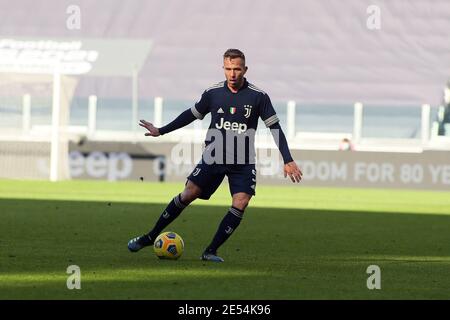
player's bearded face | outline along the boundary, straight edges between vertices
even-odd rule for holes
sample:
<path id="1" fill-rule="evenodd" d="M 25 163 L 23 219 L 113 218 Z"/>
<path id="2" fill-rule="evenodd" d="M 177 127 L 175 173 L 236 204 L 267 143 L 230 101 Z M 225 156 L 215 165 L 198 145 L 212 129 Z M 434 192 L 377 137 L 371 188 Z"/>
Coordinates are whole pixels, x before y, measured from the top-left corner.
<path id="1" fill-rule="evenodd" d="M 228 85 L 234 88 L 238 88 L 242 85 L 245 73 L 246 73 L 247 69 L 247 67 L 246 67 L 243 59 L 239 58 L 229 59 L 231 58 L 225 58 L 224 61 L 224 69 L 226 80 L 227 78 Z"/>

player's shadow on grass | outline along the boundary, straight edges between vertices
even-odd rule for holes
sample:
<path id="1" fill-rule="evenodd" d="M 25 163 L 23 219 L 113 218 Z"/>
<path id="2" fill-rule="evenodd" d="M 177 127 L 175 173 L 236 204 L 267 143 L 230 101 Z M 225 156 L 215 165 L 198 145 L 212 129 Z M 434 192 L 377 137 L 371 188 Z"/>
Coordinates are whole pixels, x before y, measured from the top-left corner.
<path id="1" fill-rule="evenodd" d="M 434 214 L 385 213 L 379 212 L 266 208 L 248 208 L 239 228 L 219 251 L 226 261 L 222 264 L 206 263 L 199 260 L 200 253 L 213 237 L 218 225 L 228 208 L 224 206 L 189 206 L 169 228 L 182 236 L 186 244 L 185 252 L 178 261 L 159 261 L 149 247 L 137 253 L 129 253 L 126 246 L 130 238 L 149 231 L 167 204 L 124 203 L 1 199 L 0 203 L 1 261 L 0 286 L 2 290 L 1 298 L 69 298 L 232 299 L 242 299 L 365 298 L 378 297 L 403 298 L 405 285 L 409 288 L 408 297 L 419 298 L 435 297 L 442 298 L 447 294 L 450 244 L 450 216 Z M 366 287 L 366 267 L 371 264 L 376 264 L 389 271 L 386 277 L 391 277 L 391 288 L 381 293 L 369 292 Z M 80 265 L 83 279 L 81 294 L 66 289 L 66 270 L 69 265 Z"/>
<path id="2" fill-rule="evenodd" d="M 304 259 L 325 259 L 334 257 L 350 260 L 354 259 L 369 260 L 373 258 L 383 261 L 406 261 L 417 262 L 448 261 L 438 257 L 446 257 L 450 251 L 450 215 L 420 214 L 354 211 L 350 212 L 326 210 L 263 208 L 249 207 L 240 226 L 230 239 L 219 251 L 231 265 L 240 266 L 252 261 L 259 261 L 295 263 Z M 2 260 L 6 260 L 11 267 L 28 269 L 39 264 L 42 270 L 55 270 L 55 265 L 82 262 L 92 266 L 98 265 L 103 268 L 134 267 L 162 263 L 148 250 L 134 254 L 128 252 L 126 246 L 129 239 L 147 232 L 154 224 L 167 204 L 29 200 L 1 199 L 0 204 Z M 191 205 L 166 229 L 180 233 L 186 244 L 186 250 L 179 262 L 201 266 L 206 263 L 199 260 L 200 253 L 213 237 L 218 225 L 229 208 L 224 206 Z"/>

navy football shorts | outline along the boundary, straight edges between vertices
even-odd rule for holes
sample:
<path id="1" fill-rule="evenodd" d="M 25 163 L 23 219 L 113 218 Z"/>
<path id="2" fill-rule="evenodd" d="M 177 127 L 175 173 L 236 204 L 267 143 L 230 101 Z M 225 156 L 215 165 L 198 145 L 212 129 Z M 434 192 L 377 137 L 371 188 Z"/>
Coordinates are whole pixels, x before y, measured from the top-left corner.
<path id="1" fill-rule="evenodd" d="M 244 192 L 251 195 L 255 195 L 256 181 L 256 173 L 255 164 L 207 164 L 201 161 L 187 178 L 187 180 L 191 180 L 195 184 L 201 188 L 202 192 L 199 198 L 201 199 L 208 200 L 217 189 L 226 175 L 228 177 L 229 187 L 231 195 L 240 192 Z"/>

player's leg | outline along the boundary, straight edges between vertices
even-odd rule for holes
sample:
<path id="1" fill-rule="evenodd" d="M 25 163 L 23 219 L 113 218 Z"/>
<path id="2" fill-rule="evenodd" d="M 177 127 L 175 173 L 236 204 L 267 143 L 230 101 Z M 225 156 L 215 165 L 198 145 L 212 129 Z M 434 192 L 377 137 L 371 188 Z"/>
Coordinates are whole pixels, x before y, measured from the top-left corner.
<path id="1" fill-rule="evenodd" d="M 227 173 L 229 181 L 230 189 L 232 196 L 232 205 L 221 222 L 213 239 L 202 255 L 202 259 L 212 261 L 221 262 L 224 260 L 217 255 L 217 250 L 231 235 L 237 228 L 241 222 L 245 210 L 248 205 L 251 198 L 255 193 L 256 181 L 256 173 L 254 165 L 243 165 L 239 166 L 231 166 Z"/>
<path id="2" fill-rule="evenodd" d="M 186 183 L 185 188 L 183 192 L 174 197 L 162 213 L 159 219 L 152 230 L 147 234 L 149 238 L 154 240 L 161 232 L 165 228 L 176 219 L 187 206 L 201 195 L 201 189 L 196 184 L 189 180 Z"/>
<path id="3" fill-rule="evenodd" d="M 224 260 L 217 255 L 217 250 L 231 235 L 237 228 L 241 222 L 244 212 L 245 208 L 247 207 L 252 195 L 242 192 L 238 192 L 240 193 L 233 194 L 232 205 L 225 216 L 222 220 L 211 243 L 206 249 L 202 256 L 202 260 L 207 260 L 219 262 Z"/>
<path id="4" fill-rule="evenodd" d="M 192 182 L 193 181 L 188 180 L 185 186 L 184 191 L 173 198 L 162 213 L 160 217 L 151 231 L 141 236 L 130 240 L 128 244 L 128 249 L 133 252 L 136 252 L 146 246 L 152 245 L 157 237 L 161 232 L 165 228 L 176 219 L 187 206 L 201 195 L 202 191 L 199 186 Z"/>
<path id="5" fill-rule="evenodd" d="M 184 209 L 188 205 L 197 198 L 204 199 L 209 199 L 221 183 L 225 175 L 223 168 L 219 165 L 207 165 L 201 161 L 187 178 L 186 186 L 183 192 L 175 197 L 173 199 L 162 213 L 154 228 L 147 234 L 133 239 L 129 241 L 128 245 L 129 251 L 136 252 L 146 246 L 152 245 L 154 241 L 161 231 L 173 221 Z"/>

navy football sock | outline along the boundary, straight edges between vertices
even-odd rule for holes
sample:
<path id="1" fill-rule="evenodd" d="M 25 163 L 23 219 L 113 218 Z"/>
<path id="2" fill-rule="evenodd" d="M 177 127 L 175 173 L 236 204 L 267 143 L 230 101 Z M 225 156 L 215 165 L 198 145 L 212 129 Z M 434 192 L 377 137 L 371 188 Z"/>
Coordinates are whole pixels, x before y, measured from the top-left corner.
<path id="1" fill-rule="evenodd" d="M 241 222 L 244 211 L 238 209 L 234 207 L 231 207 L 228 212 L 225 216 L 220 224 L 218 229 L 210 245 L 206 248 L 205 252 L 208 253 L 216 254 L 217 250 L 231 235 Z"/>
<path id="2" fill-rule="evenodd" d="M 159 219 L 154 227 L 147 235 L 153 240 L 160 234 L 162 230 L 178 217 L 183 210 L 187 205 L 181 201 L 181 193 L 173 198 L 161 215 Z"/>

